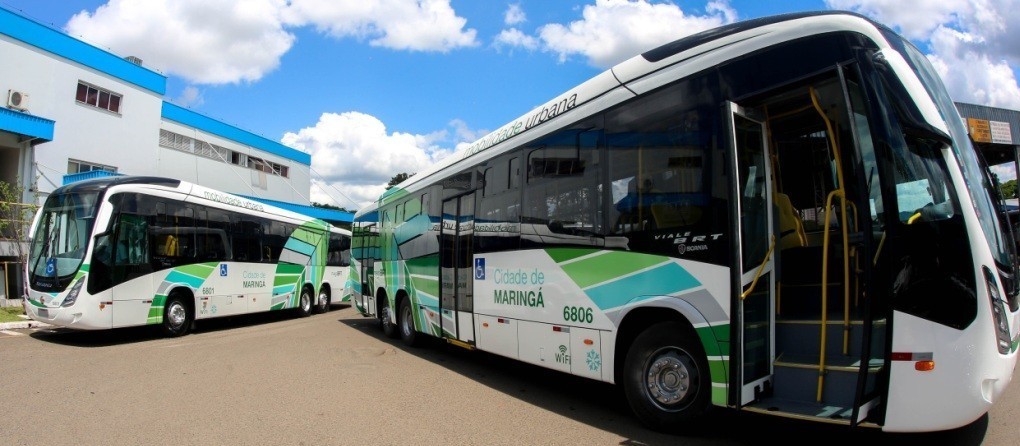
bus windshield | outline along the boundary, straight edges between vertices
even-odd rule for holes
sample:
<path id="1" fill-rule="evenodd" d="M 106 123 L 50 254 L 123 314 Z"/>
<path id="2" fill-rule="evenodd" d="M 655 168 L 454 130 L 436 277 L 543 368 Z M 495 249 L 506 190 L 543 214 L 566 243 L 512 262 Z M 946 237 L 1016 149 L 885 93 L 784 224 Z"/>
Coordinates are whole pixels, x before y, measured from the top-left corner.
<path id="1" fill-rule="evenodd" d="M 98 192 L 89 191 L 53 194 L 48 197 L 44 205 L 34 233 L 29 262 L 30 279 L 33 286 L 57 291 L 66 287 L 82 263 L 84 258 L 89 236 L 92 230 L 97 207 Z"/>
<path id="2" fill-rule="evenodd" d="M 952 150 L 961 167 L 962 172 L 975 209 L 978 215 L 987 244 L 1000 268 L 1010 268 L 1011 262 L 1012 246 L 1006 241 L 1004 229 L 1000 227 L 1000 220 L 996 217 L 992 200 L 992 186 L 985 178 L 974 148 L 970 144 L 968 135 L 952 101 L 927 58 L 915 47 L 888 31 L 887 37 L 893 47 L 901 54 L 917 75 L 932 99 L 949 128 L 952 140 Z"/>

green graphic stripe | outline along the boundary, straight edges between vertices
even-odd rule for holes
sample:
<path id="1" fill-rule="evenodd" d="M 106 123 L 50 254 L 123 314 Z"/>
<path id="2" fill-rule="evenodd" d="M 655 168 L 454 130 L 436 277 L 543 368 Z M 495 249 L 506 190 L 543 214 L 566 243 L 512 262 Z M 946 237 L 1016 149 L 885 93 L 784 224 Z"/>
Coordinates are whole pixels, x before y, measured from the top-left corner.
<path id="1" fill-rule="evenodd" d="M 301 274 L 282 274 L 278 273 L 274 278 L 274 287 L 285 285 L 292 285 L 297 281 Z"/>
<path id="2" fill-rule="evenodd" d="M 561 266 L 563 270 L 582 289 L 642 270 L 665 262 L 669 258 L 657 256 L 636 254 L 621 252 L 608 252 L 605 254 L 591 257 Z"/>
<path id="3" fill-rule="evenodd" d="M 285 274 L 294 275 L 303 273 L 304 269 L 304 265 L 300 265 L 288 263 L 277 263 L 276 275 Z"/>
<path id="4" fill-rule="evenodd" d="M 434 296 L 439 296 L 439 280 L 432 278 L 425 278 L 418 276 L 414 277 L 411 277 L 411 282 L 416 291 L 419 291 Z"/>
<path id="5" fill-rule="evenodd" d="M 154 296 L 151 308 L 150 307 L 146 323 L 149 324 L 158 324 L 163 322 L 163 312 L 167 296 L 158 294 Z"/>
<path id="6" fill-rule="evenodd" d="M 728 381 L 727 364 L 728 360 L 714 359 L 709 359 L 709 368 L 712 382 L 715 383 L 726 384 Z"/>
<path id="7" fill-rule="evenodd" d="M 728 393 L 727 388 L 721 387 L 712 387 L 712 404 L 718 406 L 726 406 L 728 403 Z"/>
<path id="8" fill-rule="evenodd" d="M 202 264 L 195 264 L 176 267 L 175 270 L 192 276 L 198 277 L 204 280 L 208 277 L 218 264 L 216 263 L 206 263 Z"/>
<path id="9" fill-rule="evenodd" d="M 548 254 L 554 262 L 559 263 L 592 254 L 601 250 L 594 249 L 559 248 L 558 248 L 546 249 Z"/>
<path id="10" fill-rule="evenodd" d="M 729 346 L 730 324 L 721 323 L 716 325 L 697 328 L 696 331 L 701 340 L 707 356 L 729 356 Z"/>
<path id="11" fill-rule="evenodd" d="M 405 261 L 409 275 L 410 274 L 432 276 L 434 277 L 438 274 L 439 266 L 439 258 L 437 254 Z"/>

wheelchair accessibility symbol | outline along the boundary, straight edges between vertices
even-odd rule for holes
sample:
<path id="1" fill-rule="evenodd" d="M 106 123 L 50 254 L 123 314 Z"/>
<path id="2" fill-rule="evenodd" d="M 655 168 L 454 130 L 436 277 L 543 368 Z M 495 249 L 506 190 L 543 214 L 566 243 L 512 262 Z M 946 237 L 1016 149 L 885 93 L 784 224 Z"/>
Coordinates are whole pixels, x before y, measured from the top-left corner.
<path id="1" fill-rule="evenodd" d="M 485 258 L 476 258 L 474 267 L 475 275 L 475 280 L 485 280 Z"/>
<path id="2" fill-rule="evenodd" d="M 221 277 L 225 277 L 228 276 L 228 265 L 224 263 L 222 263 L 219 268 Z"/>

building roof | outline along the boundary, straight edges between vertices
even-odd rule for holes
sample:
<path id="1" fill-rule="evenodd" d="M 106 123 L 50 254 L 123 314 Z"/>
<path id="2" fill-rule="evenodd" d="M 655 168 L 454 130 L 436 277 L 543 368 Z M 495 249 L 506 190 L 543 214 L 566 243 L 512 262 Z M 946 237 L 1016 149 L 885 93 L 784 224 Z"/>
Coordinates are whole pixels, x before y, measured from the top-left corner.
<path id="1" fill-rule="evenodd" d="M 39 139 L 44 141 L 52 141 L 54 132 L 54 121 L 27 113 L 11 110 L 4 108 L 0 108 L 0 131 L 4 131 L 19 134 L 31 139 Z"/>
<path id="2" fill-rule="evenodd" d="M 163 102 L 162 109 L 162 117 L 239 143 L 309 166 L 311 162 L 311 155 L 284 145 L 280 143 L 247 131 L 208 117 L 199 113 L 168 102 Z"/>
<path id="3" fill-rule="evenodd" d="M 0 33 L 35 47 L 117 78 L 162 96 L 166 91 L 166 77 L 162 74 L 129 61 L 112 53 L 84 42 L 59 30 L 26 17 L 0 5 Z"/>

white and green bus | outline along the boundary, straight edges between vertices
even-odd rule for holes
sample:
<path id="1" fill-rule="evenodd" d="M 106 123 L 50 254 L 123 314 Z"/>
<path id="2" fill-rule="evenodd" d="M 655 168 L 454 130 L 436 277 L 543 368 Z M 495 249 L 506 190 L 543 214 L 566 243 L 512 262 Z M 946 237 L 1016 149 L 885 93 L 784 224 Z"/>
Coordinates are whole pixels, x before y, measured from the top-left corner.
<path id="1" fill-rule="evenodd" d="M 251 200 L 174 179 L 124 176 L 85 181 L 63 186 L 49 195 L 32 224 L 30 258 L 25 270 L 29 283 L 26 311 L 32 319 L 59 326 L 89 330 L 157 324 L 169 336 L 186 335 L 196 320 L 266 311 L 292 309 L 302 316 L 329 310 L 330 303 L 349 300 L 352 287 L 348 281 L 350 232 L 318 220 Z"/>
<path id="2" fill-rule="evenodd" d="M 384 331 L 413 345 L 424 336 L 621 386 L 637 418 L 654 429 L 681 430 L 713 406 L 854 426 L 876 426 L 889 431 L 931 431 L 966 425 L 986 413 L 1010 383 L 1017 357 L 1019 319 L 1013 237 L 1003 229 L 996 194 L 945 88 L 922 53 L 896 33 L 861 16 L 844 13 L 801 13 L 736 23 L 678 40 L 629 59 L 502 127 L 442 163 L 399 184 L 355 216 L 353 246 L 356 308 L 379 319 Z"/>

